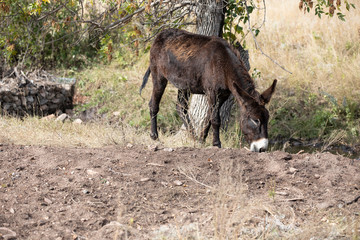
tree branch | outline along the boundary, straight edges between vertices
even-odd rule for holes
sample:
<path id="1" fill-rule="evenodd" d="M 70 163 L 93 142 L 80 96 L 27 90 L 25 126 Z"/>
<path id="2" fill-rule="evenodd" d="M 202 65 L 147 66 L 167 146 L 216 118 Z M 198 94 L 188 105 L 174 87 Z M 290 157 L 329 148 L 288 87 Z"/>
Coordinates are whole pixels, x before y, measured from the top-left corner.
<path id="1" fill-rule="evenodd" d="M 275 60 L 268 55 L 269 54 L 264 53 L 261 47 L 260 47 L 252 30 L 250 20 L 250 15 L 247 8 L 247 1 L 244 1 L 246 11 L 248 19 L 248 29 L 251 33 L 255 43 L 256 49 L 260 50 L 260 51 L 262 54 L 263 55 L 270 59 L 273 63 L 277 65 L 285 71 L 291 74 L 293 73 L 291 72 L 281 65 Z M 263 0 L 264 6 L 264 10 L 265 8 L 264 14 L 266 14 L 266 9 L 265 0 Z M 264 19 L 263 24 L 265 21 L 265 17 L 264 15 Z"/>
<path id="2" fill-rule="evenodd" d="M 131 14 L 128 15 L 110 24 L 106 27 L 105 26 L 105 31 L 108 31 L 113 29 L 124 23 L 129 21 L 130 20 L 136 15 L 142 12 L 146 9 L 147 6 L 145 6 L 140 8 Z M 174 5 L 174 8 L 170 9 L 169 10 L 168 12 L 161 16 L 162 18 L 168 15 L 170 15 L 175 11 L 185 6 L 190 5 L 192 5 L 196 4 L 192 1 L 184 1 L 177 5 Z M 157 0 L 159 1 L 155 1 L 150 4 L 150 7 L 153 7 L 160 4 L 161 3 L 162 4 L 173 3 L 170 1 L 163 1 Z"/>

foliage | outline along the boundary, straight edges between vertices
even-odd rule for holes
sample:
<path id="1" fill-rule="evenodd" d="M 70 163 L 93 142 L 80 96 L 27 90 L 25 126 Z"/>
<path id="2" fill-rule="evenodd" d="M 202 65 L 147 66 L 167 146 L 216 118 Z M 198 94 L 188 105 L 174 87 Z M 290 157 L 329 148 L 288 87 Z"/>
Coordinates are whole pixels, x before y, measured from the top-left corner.
<path id="1" fill-rule="evenodd" d="M 232 43 L 233 43 L 239 39 L 236 38 L 240 35 L 242 39 L 246 36 L 246 29 L 250 29 L 246 27 L 248 23 L 249 25 L 250 16 L 256 9 L 260 11 L 261 7 L 257 3 L 260 1 L 252 1 L 231 0 L 227 2 L 224 24 L 224 29 L 223 38 L 227 40 Z M 251 29 L 256 37 L 259 34 L 262 24 L 260 25 L 255 24 L 251 26 Z"/>
<path id="2" fill-rule="evenodd" d="M 265 22 L 266 1 L 260 1 L 250 0 L 246 1 L 240 0 L 231 0 L 227 1 L 226 8 L 224 25 L 223 34 L 223 38 L 227 40 L 232 43 L 238 40 L 240 43 L 250 31 L 254 37 L 258 36 L 261 28 Z M 317 0 L 315 6 L 315 13 L 320 19 L 323 14 L 332 17 L 337 10 L 336 16 L 341 20 L 345 22 L 345 16 L 341 10 L 341 0 L 336 0 L 336 8 L 334 5 L 334 0 L 329 1 L 321 0 Z M 314 6 L 314 2 L 310 0 L 300 0 L 299 5 L 299 9 L 305 12 L 309 12 Z M 250 23 L 250 17 L 254 11 L 263 12 L 263 17 L 260 23 Z M 346 10 L 350 11 L 350 8 L 355 8 L 354 4 L 347 1 L 345 1 Z M 328 8 L 328 12 L 325 12 L 325 8 Z M 238 39 L 239 35 L 241 37 L 240 41 Z"/>
<path id="3" fill-rule="evenodd" d="M 336 0 L 336 3 L 334 3 L 334 0 L 317 0 L 315 6 L 315 8 L 314 5 L 314 1 L 310 0 L 300 0 L 299 5 L 299 9 L 304 11 L 304 13 L 308 12 L 314 7 L 315 10 L 315 15 L 319 17 L 320 19 L 323 14 L 332 17 L 335 13 L 337 11 L 336 15 L 340 20 L 345 21 L 345 16 L 341 11 L 342 0 Z M 346 0 L 344 1 L 346 9 L 347 10 L 349 11 L 351 7 L 355 9 L 355 5 Z"/>
<path id="4" fill-rule="evenodd" d="M 35 1 L 23 0 L 7 0 L 1 2 L 0 13 L 0 46 L 1 56 L 7 64 L 19 64 L 30 67 L 43 67 L 50 68 L 59 63 L 63 64 L 67 67 L 74 65 L 79 65 L 79 61 L 84 61 L 85 53 L 91 56 L 93 48 L 89 46 L 88 41 L 82 41 L 81 36 L 81 31 L 82 27 L 77 20 L 78 14 L 73 14 L 79 10 L 79 6 L 77 2 L 72 0 L 62 1 L 39 0 Z"/>
<path id="5" fill-rule="evenodd" d="M 174 23 L 168 26 L 179 27 L 186 23 L 185 16 L 189 11 L 184 8 L 179 8 L 185 4 L 175 5 L 181 1 L 162 3 L 154 1 L 150 10 L 150 1 L 125 1 L 107 0 L 90 2 L 69 0 L 62 1 L 46 0 L 5 0 L 0 2 L 0 62 L 7 66 L 18 65 L 31 68 L 37 67 L 50 68 L 61 66 L 66 68 L 82 66 L 95 56 L 99 56 L 102 61 L 111 62 L 115 50 L 114 43 L 120 43 L 116 46 L 120 50 L 123 45 L 130 46 L 135 50 L 138 56 L 139 39 L 147 36 L 144 27 L 163 26 L 169 23 Z M 131 21 L 134 16 L 138 17 Z M 179 17 L 175 18 L 179 12 Z"/>
<path id="6" fill-rule="evenodd" d="M 359 122 L 360 115 L 359 104 L 348 100 L 344 97 L 341 104 L 339 104 L 337 99 L 329 94 L 322 92 L 318 94 L 311 93 L 298 96 L 286 96 L 287 100 L 285 104 L 280 103 L 284 100 L 277 100 L 272 103 L 272 107 L 274 111 L 270 125 L 271 130 L 270 134 L 276 138 L 284 139 L 289 138 L 296 138 L 306 140 L 314 139 L 323 140 L 329 137 L 333 131 L 340 129 L 346 130 L 349 142 L 358 138 L 360 133 Z M 301 101 L 297 100 L 299 99 L 304 99 Z"/>
<path id="7" fill-rule="evenodd" d="M 82 1 L 66 0 L 62 1 L 46 0 L 2 0 L 0 4 L 0 62 L 8 66 L 19 64 L 24 67 L 34 67 L 51 68 L 60 66 L 77 68 L 95 57 L 99 57 L 103 62 L 111 62 L 114 56 L 122 58 L 124 53 L 120 51 L 125 48 L 131 48 L 138 55 L 140 43 L 152 39 L 154 35 L 164 28 L 173 27 L 180 28 L 194 23 L 194 13 L 199 3 L 192 1 L 134 0 L 117 1 L 119 0 Z M 226 6 L 224 30 L 224 38 L 234 43 L 240 35 L 243 39 L 250 31 L 257 37 L 264 22 L 258 24 L 250 24 L 250 15 L 256 10 L 264 12 L 264 20 L 266 6 L 264 1 L 246 0 L 231 0 L 226 2 Z M 340 9 L 341 1 L 337 0 L 335 8 L 333 1 L 316 0 L 315 13 L 319 17 L 324 14 L 332 16 L 335 12 L 340 19 L 344 20 L 344 16 Z M 314 6 L 313 1 L 301 0 L 300 5 L 301 9 L 308 12 Z M 354 4 L 344 1 L 347 10 L 354 8 Z M 324 8 L 330 8 L 325 14 Z"/>

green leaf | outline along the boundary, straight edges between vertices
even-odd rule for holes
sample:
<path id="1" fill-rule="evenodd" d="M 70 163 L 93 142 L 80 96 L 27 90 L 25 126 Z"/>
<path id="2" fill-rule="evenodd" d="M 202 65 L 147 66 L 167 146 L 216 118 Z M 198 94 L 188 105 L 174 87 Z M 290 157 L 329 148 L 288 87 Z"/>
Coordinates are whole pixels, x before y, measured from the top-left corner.
<path id="1" fill-rule="evenodd" d="M 254 8 L 253 6 L 247 6 L 247 10 L 248 14 L 251 14 L 253 12 Z"/>
<path id="2" fill-rule="evenodd" d="M 242 33 L 243 32 L 243 28 L 241 26 L 237 25 L 236 24 L 234 28 L 236 33 Z"/>

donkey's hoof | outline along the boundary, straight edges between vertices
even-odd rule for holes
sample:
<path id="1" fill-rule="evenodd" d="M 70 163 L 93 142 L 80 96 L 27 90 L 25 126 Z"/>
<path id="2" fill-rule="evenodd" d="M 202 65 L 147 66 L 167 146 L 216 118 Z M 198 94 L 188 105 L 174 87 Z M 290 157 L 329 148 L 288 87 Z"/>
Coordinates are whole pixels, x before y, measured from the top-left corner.
<path id="1" fill-rule="evenodd" d="M 221 142 L 216 142 L 212 144 L 214 145 L 213 146 L 220 148 L 221 148 Z"/>
<path id="2" fill-rule="evenodd" d="M 158 139 L 158 134 L 152 133 L 150 135 L 151 139 L 155 140 Z"/>

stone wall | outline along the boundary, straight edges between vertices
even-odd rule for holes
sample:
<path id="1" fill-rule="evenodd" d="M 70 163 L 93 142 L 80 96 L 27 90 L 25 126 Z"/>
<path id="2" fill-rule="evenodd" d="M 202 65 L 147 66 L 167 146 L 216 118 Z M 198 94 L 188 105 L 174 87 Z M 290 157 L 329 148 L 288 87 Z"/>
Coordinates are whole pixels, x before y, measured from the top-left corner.
<path id="1" fill-rule="evenodd" d="M 36 115 L 43 116 L 55 113 L 64 112 L 69 109 L 73 109 L 73 98 L 75 90 L 75 79 L 54 77 L 54 76 L 44 71 L 37 71 L 29 74 L 25 74 L 14 69 L 12 73 L 0 80 L 0 111 L 1 115 L 6 114 L 16 116 Z"/>

